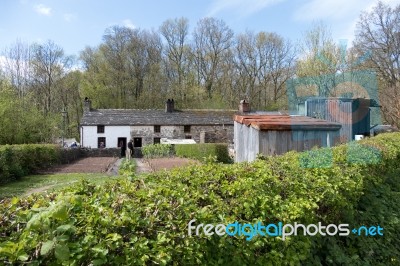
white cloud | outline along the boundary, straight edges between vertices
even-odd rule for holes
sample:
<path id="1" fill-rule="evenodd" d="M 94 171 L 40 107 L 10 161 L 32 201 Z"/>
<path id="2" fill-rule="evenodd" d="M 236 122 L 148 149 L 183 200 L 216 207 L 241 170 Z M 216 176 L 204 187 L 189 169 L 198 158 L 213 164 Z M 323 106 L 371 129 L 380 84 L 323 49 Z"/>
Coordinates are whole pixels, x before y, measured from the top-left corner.
<path id="1" fill-rule="evenodd" d="M 34 8 L 37 13 L 41 15 L 50 16 L 51 14 L 51 8 L 46 6 L 42 4 L 39 4 L 34 7 Z"/>
<path id="2" fill-rule="evenodd" d="M 285 0 L 215 0 L 211 6 L 209 11 L 208 16 L 213 16 L 225 10 L 234 11 L 238 13 L 243 16 L 247 16 L 257 12 L 269 6 L 276 4 L 280 2 L 287 1 Z"/>
<path id="3" fill-rule="evenodd" d="M 377 4 L 377 0 L 323 0 L 325 1 L 317 0 L 309 0 L 301 7 L 296 11 L 295 10 L 294 18 L 298 20 L 308 21 L 319 20 L 324 20 L 329 19 L 340 20 L 348 18 L 352 19 L 359 16 L 362 11 L 366 11 L 370 12 L 375 5 Z M 383 0 L 381 1 L 393 7 L 398 4 L 398 0 Z"/>
<path id="4" fill-rule="evenodd" d="M 332 33 L 334 40 L 347 40 L 347 47 L 351 46 L 355 36 L 354 35 L 361 12 L 365 11 L 367 12 L 371 12 L 373 7 L 377 4 L 377 0 L 326 0 L 322 1 L 318 0 L 309 0 L 294 13 L 294 19 L 300 21 L 316 21 L 321 20 L 328 24 L 333 31 Z M 393 7 L 398 4 L 398 0 L 383 0 L 381 1 Z"/>
<path id="5" fill-rule="evenodd" d="M 127 19 L 123 20 L 123 25 L 126 27 L 133 29 L 137 28 L 136 27 L 130 19 Z"/>
<path id="6" fill-rule="evenodd" d="M 341 19 L 358 14 L 360 10 L 364 10 L 366 8 L 370 5 L 371 1 L 359 0 L 326 0 L 322 1 L 318 0 L 311 0 L 306 3 L 295 12 L 294 16 L 296 20 L 304 20 L 309 21 L 325 19 Z"/>
<path id="7" fill-rule="evenodd" d="M 65 21 L 70 22 L 77 19 L 77 16 L 75 14 L 67 13 L 63 15 Z"/>

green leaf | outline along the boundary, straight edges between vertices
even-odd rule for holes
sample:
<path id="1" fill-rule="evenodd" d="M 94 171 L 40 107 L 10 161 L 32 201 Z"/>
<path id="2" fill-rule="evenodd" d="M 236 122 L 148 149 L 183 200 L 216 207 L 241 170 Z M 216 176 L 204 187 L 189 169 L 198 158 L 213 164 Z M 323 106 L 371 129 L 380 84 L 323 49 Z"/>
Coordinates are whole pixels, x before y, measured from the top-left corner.
<path id="1" fill-rule="evenodd" d="M 55 256 L 58 260 L 65 261 L 69 260 L 70 252 L 70 251 L 67 245 L 63 244 L 57 244 L 55 247 Z"/>
<path id="2" fill-rule="evenodd" d="M 36 230 L 40 228 L 41 228 L 42 223 L 41 222 L 41 216 L 38 212 L 38 214 L 33 215 L 31 219 L 28 222 L 26 227 L 28 228 L 26 229 L 31 229 Z"/>
<path id="3" fill-rule="evenodd" d="M 52 215 L 53 218 L 57 219 L 62 221 L 67 219 L 68 218 L 68 214 L 67 207 L 64 205 L 60 205 L 62 206 L 58 206 L 54 211 Z"/>
<path id="4" fill-rule="evenodd" d="M 19 198 L 15 197 L 13 197 L 11 201 L 11 204 L 14 205 L 18 203 L 19 202 Z"/>
<path id="5" fill-rule="evenodd" d="M 53 248 L 54 246 L 54 242 L 52 241 L 47 241 L 43 243 L 40 251 L 40 254 L 43 256 L 47 255 Z"/>
<path id="6" fill-rule="evenodd" d="M 75 227 L 71 224 L 64 224 L 66 225 L 62 225 L 58 227 L 57 227 L 56 231 L 59 233 L 63 233 L 69 231 L 69 230 L 74 231 L 75 231 Z"/>
<path id="7" fill-rule="evenodd" d="M 18 259 L 20 261 L 27 261 L 29 259 L 29 255 L 25 253 L 24 253 L 20 255 L 19 254 Z"/>
<path id="8" fill-rule="evenodd" d="M 106 239 L 110 239 L 110 240 L 114 241 L 114 242 L 119 240 L 123 238 L 118 234 L 116 233 L 111 233 L 113 234 L 108 234 L 106 237 Z"/>
<path id="9" fill-rule="evenodd" d="M 103 265 L 108 261 L 104 259 L 95 259 L 97 260 L 93 260 L 92 263 L 93 266 L 102 265 Z"/>
<path id="10" fill-rule="evenodd" d="M 12 255 L 15 254 L 16 250 L 17 250 L 18 246 L 17 244 L 10 241 L 5 241 L 7 242 L 0 243 L 0 254 Z"/>

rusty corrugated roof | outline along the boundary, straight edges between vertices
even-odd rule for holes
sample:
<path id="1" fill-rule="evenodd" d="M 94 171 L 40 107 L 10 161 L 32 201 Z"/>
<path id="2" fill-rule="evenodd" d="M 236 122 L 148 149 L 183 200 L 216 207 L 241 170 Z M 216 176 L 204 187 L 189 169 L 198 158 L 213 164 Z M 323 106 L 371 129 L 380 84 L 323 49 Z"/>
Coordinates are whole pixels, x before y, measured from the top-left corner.
<path id="1" fill-rule="evenodd" d="M 276 115 L 234 115 L 234 121 L 243 124 L 247 126 L 251 126 L 259 130 L 339 130 L 341 127 L 340 123 L 328 122 L 329 121 L 303 116 Z"/>

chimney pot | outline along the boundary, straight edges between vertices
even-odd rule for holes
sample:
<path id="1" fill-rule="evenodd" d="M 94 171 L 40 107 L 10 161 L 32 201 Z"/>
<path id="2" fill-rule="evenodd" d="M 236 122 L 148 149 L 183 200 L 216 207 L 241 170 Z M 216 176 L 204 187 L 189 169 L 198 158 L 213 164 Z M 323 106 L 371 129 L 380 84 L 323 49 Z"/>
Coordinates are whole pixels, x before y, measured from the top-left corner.
<path id="1" fill-rule="evenodd" d="M 84 112 L 90 112 L 92 108 L 91 107 L 91 100 L 87 97 L 85 97 L 84 102 Z"/>
<path id="2" fill-rule="evenodd" d="M 239 106 L 239 112 L 243 113 L 248 112 L 250 112 L 250 103 L 245 100 L 241 100 Z"/>
<path id="3" fill-rule="evenodd" d="M 174 112 L 174 100 L 172 99 L 168 99 L 166 102 L 165 108 L 165 112 L 169 112 L 168 113 Z"/>

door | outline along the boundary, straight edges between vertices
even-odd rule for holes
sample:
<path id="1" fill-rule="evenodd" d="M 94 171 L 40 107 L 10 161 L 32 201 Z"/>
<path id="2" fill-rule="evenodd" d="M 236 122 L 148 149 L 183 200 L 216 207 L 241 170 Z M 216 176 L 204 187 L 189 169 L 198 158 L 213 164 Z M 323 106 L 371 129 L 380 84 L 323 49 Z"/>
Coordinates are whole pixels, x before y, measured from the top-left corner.
<path id="1" fill-rule="evenodd" d="M 120 137 L 118 138 L 118 142 L 117 144 L 119 148 L 122 146 L 127 147 L 127 138 Z"/>
<path id="2" fill-rule="evenodd" d="M 142 138 L 137 137 L 133 139 L 133 143 L 134 147 L 139 147 L 137 148 L 142 147 Z"/>

